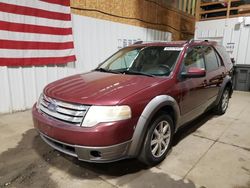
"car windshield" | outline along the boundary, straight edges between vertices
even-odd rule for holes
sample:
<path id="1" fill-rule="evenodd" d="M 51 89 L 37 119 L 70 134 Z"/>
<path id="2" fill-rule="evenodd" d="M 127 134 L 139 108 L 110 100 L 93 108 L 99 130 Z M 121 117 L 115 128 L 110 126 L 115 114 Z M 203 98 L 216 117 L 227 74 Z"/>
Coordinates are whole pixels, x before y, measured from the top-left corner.
<path id="1" fill-rule="evenodd" d="M 119 51 L 112 56 L 99 66 L 96 70 L 99 71 L 115 73 L 133 74 L 149 76 L 169 76 L 174 68 L 181 50 L 183 49 L 178 47 L 154 46 L 148 47 L 130 47 L 124 48 Z"/>

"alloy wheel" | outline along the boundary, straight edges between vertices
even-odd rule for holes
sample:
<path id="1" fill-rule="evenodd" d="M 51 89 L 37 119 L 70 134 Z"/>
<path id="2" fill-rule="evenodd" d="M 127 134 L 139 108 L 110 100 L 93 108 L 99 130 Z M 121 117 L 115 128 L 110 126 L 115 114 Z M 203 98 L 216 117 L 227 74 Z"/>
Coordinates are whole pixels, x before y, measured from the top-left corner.
<path id="1" fill-rule="evenodd" d="M 162 156 L 165 152 L 167 149 L 170 142 L 171 134 L 171 129 L 169 124 L 167 121 L 163 120 L 164 121 L 159 122 L 155 128 L 151 137 L 151 152 L 154 157 L 158 158 Z"/>

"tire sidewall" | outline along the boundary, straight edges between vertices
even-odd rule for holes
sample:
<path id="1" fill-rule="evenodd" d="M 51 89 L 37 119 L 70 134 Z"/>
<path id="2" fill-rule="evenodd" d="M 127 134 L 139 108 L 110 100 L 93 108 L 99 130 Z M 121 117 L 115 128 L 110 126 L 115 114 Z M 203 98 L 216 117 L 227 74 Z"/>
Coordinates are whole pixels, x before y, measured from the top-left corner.
<path id="1" fill-rule="evenodd" d="M 223 114 L 225 113 L 228 107 L 229 101 L 229 97 L 228 99 L 228 103 L 226 108 L 224 110 L 222 106 L 224 94 L 226 92 L 228 92 L 229 95 L 229 88 L 225 88 L 222 94 L 219 105 L 217 111 L 217 113 L 222 115 Z"/>

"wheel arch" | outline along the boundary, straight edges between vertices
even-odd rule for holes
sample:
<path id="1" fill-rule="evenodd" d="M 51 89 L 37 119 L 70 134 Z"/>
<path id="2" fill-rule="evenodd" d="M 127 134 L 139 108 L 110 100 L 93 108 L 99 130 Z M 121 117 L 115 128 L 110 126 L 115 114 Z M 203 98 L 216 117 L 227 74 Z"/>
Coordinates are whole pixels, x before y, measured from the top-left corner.
<path id="1" fill-rule="evenodd" d="M 227 75 L 224 80 L 220 88 L 217 98 L 215 102 L 215 105 L 218 105 L 220 101 L 222 95 L 225 88 L 228 87 L 230 90 L 230 98 L 233 92 L 233 85 L 231 77 Z"/>
<path id="2" fill-rule="evenodd" d="M 132 138 L 132 142 L 129 149 L 128 155 L 131 156 L 137 156 L 140 152 L 146 134 L 151 122 L 154 118 L 160 111 L 167 112 L 173 119 L 175 130 L 176 131 L 177 130 L 180 116 L 180 112 L 179 107 L 176 101 L 173 97 L 166 95 L 161 95 L 152 99 L 147 105 L 144 109 L 138 121 Z"/>
<path id="3" fill-rule="evenodd" d="M 177 119 L 177 115 L 173 107 L 174 106 L 168 105 L 166 105 L 162 107 L 157 111 L 152 119 L 160 112 L 165 112 L 171 116 L 173 120 L 174 126 L 175 129 L 176 127 L 176 121 L 178 121 Z"/>

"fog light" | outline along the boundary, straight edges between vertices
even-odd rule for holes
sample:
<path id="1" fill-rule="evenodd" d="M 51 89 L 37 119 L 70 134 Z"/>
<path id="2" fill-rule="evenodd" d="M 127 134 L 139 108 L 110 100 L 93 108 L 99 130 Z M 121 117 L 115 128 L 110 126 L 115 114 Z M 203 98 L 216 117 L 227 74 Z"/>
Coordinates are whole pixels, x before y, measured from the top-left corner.
<path id="1" fill-rule="evenodd" d="M 100 158 L 101 156 L 101 152 L 97 151 L 91 151 L 90 154 L 91 155 L 96 158 Z"/>

